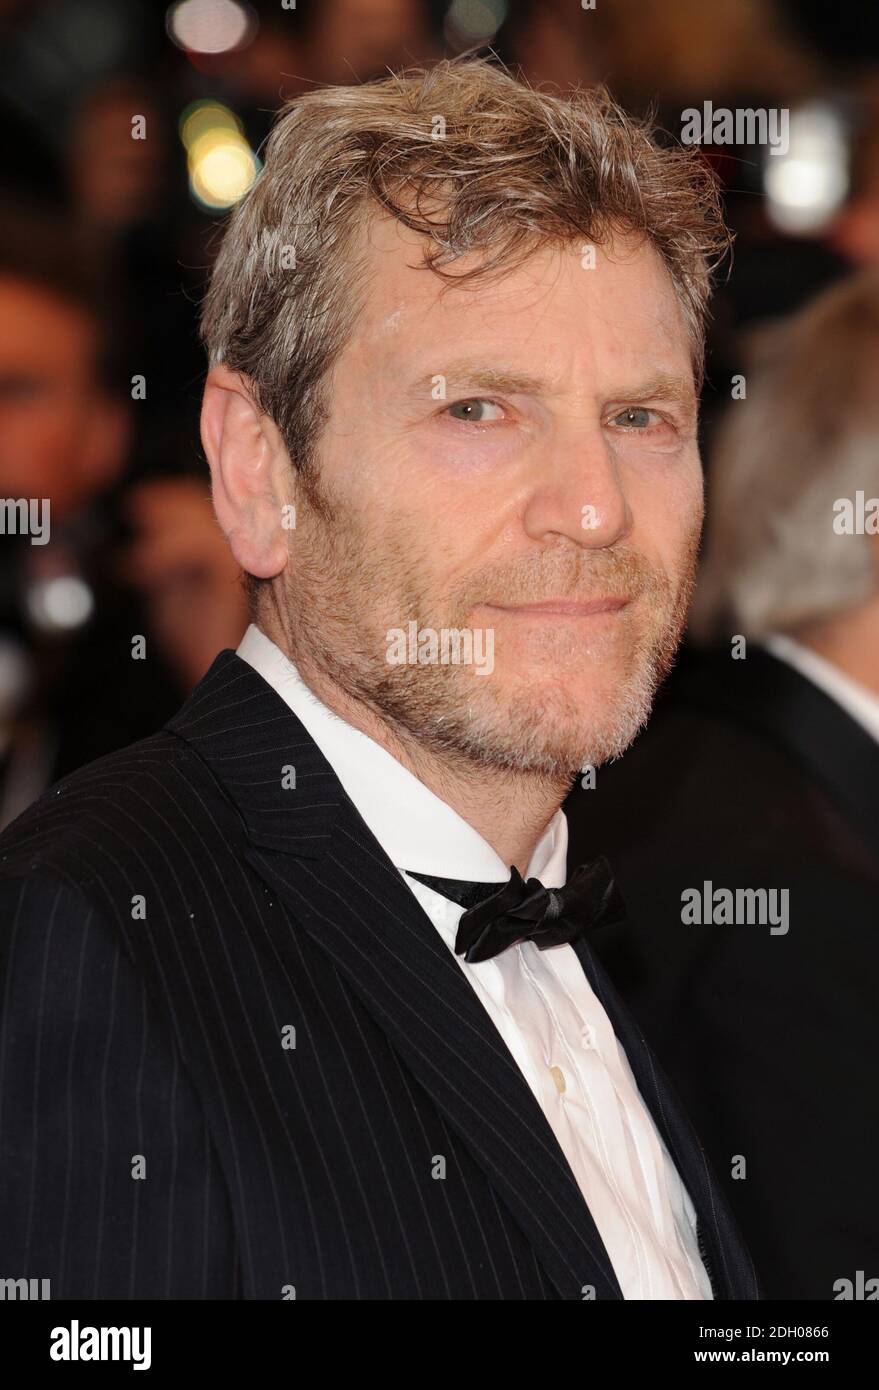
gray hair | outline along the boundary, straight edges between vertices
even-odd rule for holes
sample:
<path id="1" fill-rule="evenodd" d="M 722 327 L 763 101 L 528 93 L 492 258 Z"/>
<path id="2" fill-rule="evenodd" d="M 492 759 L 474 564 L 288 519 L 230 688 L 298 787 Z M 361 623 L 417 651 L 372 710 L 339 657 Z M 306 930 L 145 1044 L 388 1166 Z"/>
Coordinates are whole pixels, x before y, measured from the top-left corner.
<path id="1" fill-rule="evenodd" d="M 690 632 L 696 641 L 708 642 L 738 634 L 757 639 L 773 631 L 790 632 L 845 610 L 868 598 L 879 586 L 875 538 L 865 534 L 841 535 L 834 527 L 837 500 L 879 494 L 879 275 L 867 271 L 831 288 L 791 318 L 771 325 L 753 335 L 745 372 L 747 398 L 731 402 L 712 449 L 704 555 L 690 618 Z"/>

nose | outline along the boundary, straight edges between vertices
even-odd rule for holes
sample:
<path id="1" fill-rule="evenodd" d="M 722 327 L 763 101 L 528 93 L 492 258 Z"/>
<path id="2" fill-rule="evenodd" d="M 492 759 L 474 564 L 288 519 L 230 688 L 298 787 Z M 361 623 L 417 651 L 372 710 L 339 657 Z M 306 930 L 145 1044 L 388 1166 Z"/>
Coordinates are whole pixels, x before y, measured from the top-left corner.
<path id="1" fill-rule="evenodd" d="M 549 459 L 545 455 L 535 463 L 535 479 L 524 511 L 523 524 L 528 536 L 536 541 L 550 542 L 560 535 L 587 549 L 607 548 L 625 539 L 632 530 L 633 518 L 617 462 L 600 426 L 585 428 L 581 424 L 578 429 L 556 434 Z"/>

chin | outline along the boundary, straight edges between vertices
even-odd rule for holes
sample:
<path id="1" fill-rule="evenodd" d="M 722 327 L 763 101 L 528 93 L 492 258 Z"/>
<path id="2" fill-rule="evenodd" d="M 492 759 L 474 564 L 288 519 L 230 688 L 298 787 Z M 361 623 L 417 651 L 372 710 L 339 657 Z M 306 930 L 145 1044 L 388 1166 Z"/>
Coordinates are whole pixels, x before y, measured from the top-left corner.
<path id="1" fill-rule="evenodd" d="M 511 704 L 531 702 L 535 708 L 545 711 L 545 717 L 550 718 L 553 711 L 558 711 L 557 721 L 572 722 L 600 719 L 603 712 L 628 704 L 634 699 L 640 704 L 646 691 L 653 695 L 650 663 L 636 657 L 631 650 L 617 649 L 598 658 L 580 655 L 576 661 L 558 662 L 547 660 L 524 665 L 508 674 L 500 667 L 496 673 L 499 697 Z"/>
<path id="2" fill-rule="evenodd" d="M 519 677 L 505 690 L 499 681 L 487 700 L 472 700 L 469 711 L 469 752 L 484 763 L 561 778 L 573 775 L 587 764 L 597 766 L 619 756 L 629 746 L 649 716 L 653 692 L 652 682 L 644 678 L 634 679 L 616 666 L 594 670 L 547 680 L 545 668 L 538 680 Z"/>

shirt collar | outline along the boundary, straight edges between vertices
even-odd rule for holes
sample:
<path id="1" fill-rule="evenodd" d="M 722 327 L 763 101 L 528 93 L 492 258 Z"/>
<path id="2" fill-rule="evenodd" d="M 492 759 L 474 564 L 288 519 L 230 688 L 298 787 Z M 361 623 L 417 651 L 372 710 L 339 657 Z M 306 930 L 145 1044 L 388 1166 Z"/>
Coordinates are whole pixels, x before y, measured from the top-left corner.
<path id="1" fill-rule="evenodd" d="M 304 682 L 292 661 L 255 624 L 249 626 L 236 652 L 272 686 L 299 719 L 337 774 L 340 783 L 382 848 L 397 868 L 446 878 L 502 883 L 509 878 L 509 866 L 470 824 L 371 737 L 347 723 L 321 702 Z M 538 878 L 545 887 L 559 888 L 566 882 L 567 818 L 560 808 L 553 816 L 534 851 L 525 876 Z"/>

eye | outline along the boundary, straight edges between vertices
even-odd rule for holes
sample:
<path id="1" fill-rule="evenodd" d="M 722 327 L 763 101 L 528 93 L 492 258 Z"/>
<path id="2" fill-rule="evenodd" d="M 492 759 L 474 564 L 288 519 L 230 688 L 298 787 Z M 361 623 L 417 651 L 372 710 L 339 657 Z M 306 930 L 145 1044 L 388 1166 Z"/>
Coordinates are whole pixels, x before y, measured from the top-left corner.
<path id="1" fill-rule="evenodd" d="M 620 412 L 612 419 L 611 423 L 626 428 L 641 430 L 648 428 L 652 422 L 650 418 L 654 413 L 646 408 L 638 407 L 630 407 Z"/>
<path id="2" fill-rule="evenodd" d="M 49 390 L 49 382 L 37 378 L 22 376 L 0 377 L 0 400 L 16 403 L 31 400 L 47 394 Z"/>
<path id="3" fill-rule="evenodd" d="M 495 402 L 481 398 L 472 398 L 456 402 L 447 408 L 447 413 L 454 419 L 469 423 L 485 423 L 502 418 L 503 414 L 502 408 Z"/>

